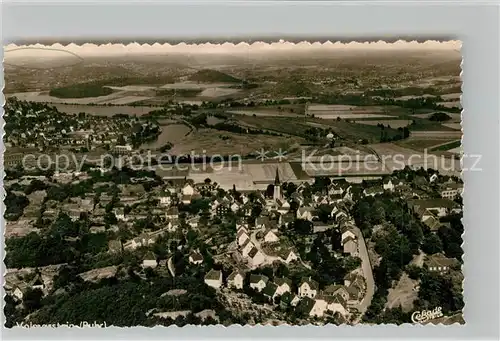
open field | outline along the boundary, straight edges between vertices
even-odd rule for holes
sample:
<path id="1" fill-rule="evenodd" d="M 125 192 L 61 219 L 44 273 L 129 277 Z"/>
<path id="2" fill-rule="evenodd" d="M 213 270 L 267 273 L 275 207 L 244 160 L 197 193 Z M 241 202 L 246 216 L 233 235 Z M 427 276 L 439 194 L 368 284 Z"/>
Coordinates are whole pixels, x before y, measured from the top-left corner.
<path id="1" fill-rule="evenodd" d="M 170 125 L 161 126 L 161 132 L 156 141 L 145 144 L 140 147 L 142 148 L 155 149 L 160 148 L 169 142 L 175 145 L 177 143 L 183 140 L 186 136 L 191 130 L 189 127 L 183 124 L 172 124 Z"/>
<path id="2" fill-rule="evenodd" d="M 226 111 L 231 114 L 242 115 L 253 116 L 272 117 L 278 116 L 279 117 L 303 117 L 303 115 L 295 114 L 294 113 L 280 112 L 276 110 L 268 111 L 258 110 L 252 111 L 254 110 L 232 110 L 230 111 Z"/>
<path id="3" fill-rule="evenodd" d="M 403 140 L 395 142 L 396 145 L 406 148 L 408 148 L 419 151 L 423 151 L 425 149 L 431 148 L 434 146 L 439 145 L 443 143 L 443 139 L 422 139 L 410 137 L 410 138 Z"/>
<path id="4" fill-rule="evenodd" d="M 449 128 L 459 130 L 463 129 L 462 128 L 461 123 L 443 123 L 442 125 Z"/>
<path id="5" fill-rule="evenodd" d="M 137 106 L 110 106 L 92 105 L 56 104 L 52 104 L 52 106 L 56 107 L 58 111 L 70 114 L 77 114 L 83 112 L 93 115 L 102 116 L 112 116 L 116 114 L 138 115 L 138 116 L 147 114 L 151 111 L 158 109 L 153 107 Z"/>
<path id="6" fill-rule="evenodd" d="M 417 139 L 418 138 L 423 139 L 427 138 L 432 139 L 446 139 L 461 138 L 463 134 L 462 135 L 462 131 L 458 130 L 445 130 L 441 131 L 411 131 L 410 137 Z"/>
<path id="7" fill-rule="evenodd" d="M 383 107 L 371 106 L 360 106 L 338 105 L 312 104 L 307 107 L 306 115 L 326 119 L 335 119 L 339 117 L 342 119 L 371 118 L 388 117 L 392 117 L 384 114 L 385 112 Z"/>
<path id="8" fill-rule="evenodd" d="M 368 120 L 364 121 L 355 121 L 355 123 L 362 124 L 377 126 L 379 124 L 381 124 L 385 126 L 389 126 L 396 129 L 398 128 L 402 128 L 408 126 L 408 120 Z"/>
<path id="9" fill-rule="evenodd" d="M 454 108 L 452 107 L 462 108 L 461 102 L 459 101 L 452 101 L 448 102 L 439 102 L 436 104 L 441 105 L 447 108 Z"/>
<path id="10" fill-rule="evenodd" d="M 133 103 L 140 101 L 146 100 L 152 97 L 149 96 L 125 96 L 123 97 L 111 100 L 106 102 L 108 104 L 119 105 Z"/>
<path id="11" fill-rule="evenodd" d="M 413 303 L 418 297 L 418 291 L 415 289 L 417 282 L 409 278 L 407 274 L 403 273 L 400 279 L 395 287 L 390 289 L 388 295 L 387 300 L 386 307 L 390 309 L 398 307 L 402 307 L 403 311 L 408 312 L 413 309 Z"/>
<path id="12" fill-rule="evenodd" d="M 216 87 L 211 87 L 203 90 L 198 96 L 199 97 L 203 97 L 214 98 L 231 95 L 240 91 L 239 89 L 230 88 Z"/>
<path id="13" fill-rule="evenodd" d="M 432 148 L 433 151 L 449 151 L 450 149 L 454 150 L 452 149 L 460 148 L 461 146 L 461 140 L 457 140 L 450 142 L 441 144 Z"/>
<path id="14" fill-rule="evenodd" d="M 380 143 L 368 145 L 383 161 L 386 169 L 391 172 L 394 170 L 403 169 L 405 165 L 415 168 L 423 167 L 425 169 L 430 168 L 439 170 L 443 174 L 458 175 L 461 171 L 460 160 L 448 157 L 446 153 L 441 155 L 433 155 L 433 153 L 424 153 L 411 149 L 400 146 L 394 143 Z"/>
<path id="15" fill-rule="evenodd" d="M 220 131 L 213 129 L 199 129 L 175 144 L 170 152 L 174 155 L 179 155 L 188 154 L 192 151 L 201 155 L 205 151 L 207 155 L 248 155 L 264 148 L 266 150 L 279 150 L 279 147 L 287 151 L 291 145 L 296 145 L 303 140 L 295 137 L 284 137 L 265 135 L 238 134 L 225 131 Z"/>
<path id="16" fill-rule="evenodd" d="M 441 98 L 444 100 L 451 100 L 455 99 L 460 100 L 462 93 L 450 93 L 452 94 L 447 94 L 441 95 Z"/>
<path id="17" fill-rule="evenodd" d="M 435 95 L 428 94 L 425 94 L 421 95 L 410 95 L 402 96 L 394 98 L 396 100 L 406 101 L 406 100 L 418 98 L 424 98 L 435 97 Z"/>

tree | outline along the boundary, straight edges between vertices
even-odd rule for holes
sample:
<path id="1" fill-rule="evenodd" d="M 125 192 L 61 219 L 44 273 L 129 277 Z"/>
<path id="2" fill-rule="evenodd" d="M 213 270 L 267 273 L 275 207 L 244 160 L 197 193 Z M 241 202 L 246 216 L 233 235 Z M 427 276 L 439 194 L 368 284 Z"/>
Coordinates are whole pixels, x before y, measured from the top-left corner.
<path id="1" fill-rule="evenodd" d="M 302 235 L 306 235 L 311 234 L 313 229 L 313 225 L 310 221 L 302 219 L 296 219 L 293 224 L 293 228 L 295 232 Z"/>
<path id="2" fill-rule="evenodd" d="M 441 240 L 437 235 L 433 233 L 429 233 L 424 239 L 422 246 L 422 251 L 426 253 L 427 254 L 433 254 L 441 252 L 443 249 L 443 244 Z"/>

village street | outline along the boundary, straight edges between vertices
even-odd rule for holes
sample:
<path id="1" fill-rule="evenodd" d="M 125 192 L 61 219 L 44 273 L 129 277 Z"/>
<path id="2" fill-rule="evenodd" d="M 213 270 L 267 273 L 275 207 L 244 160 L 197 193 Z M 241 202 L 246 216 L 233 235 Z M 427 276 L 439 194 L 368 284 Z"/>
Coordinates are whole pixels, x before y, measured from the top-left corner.
<path id="1" fill-rule="evenodd" d="M 363 235 L 359 228 L 355 227 L 354 230 L 358 240 L 359 256 L 362 261 L 362 269 L 366 282 L 366 292 L 365 296 L 359 305 L 358 309 L 361 313 L 358 319 L 361 319 L 364 314 L 370 305 L 374 294 L 375 288 L 375 283 L 366 245 Z"/>

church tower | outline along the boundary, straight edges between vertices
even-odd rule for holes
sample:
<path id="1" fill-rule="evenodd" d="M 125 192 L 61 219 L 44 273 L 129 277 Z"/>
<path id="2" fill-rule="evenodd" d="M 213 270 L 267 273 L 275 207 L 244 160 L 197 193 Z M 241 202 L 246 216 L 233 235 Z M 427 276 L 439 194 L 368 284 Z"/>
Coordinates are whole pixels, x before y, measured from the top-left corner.
<path id="1" fill-rule="evenodd" d="M 276 169 L 276 173 L 274 185 L 274 193 L 273 198 L 276 202 L 276 200 L 281 200 L 282 198 L 281 185 L 279 177 L 278 166 Z"/>

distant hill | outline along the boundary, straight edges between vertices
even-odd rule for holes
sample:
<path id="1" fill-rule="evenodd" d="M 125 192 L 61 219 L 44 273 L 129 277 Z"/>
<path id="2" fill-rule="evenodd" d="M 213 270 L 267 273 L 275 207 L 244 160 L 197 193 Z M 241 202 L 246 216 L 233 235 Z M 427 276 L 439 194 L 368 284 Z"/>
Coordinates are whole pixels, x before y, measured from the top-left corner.
<path id="1" fill-rule="evenodd" d="M 240 83 L 241 80 L 225 73 L 215 70 L 203 69 L 190 76 L 189 79 L 190 81 L 194 81 L 206 83 L 214 83 L 218 82 L 223 83 Z"/>

